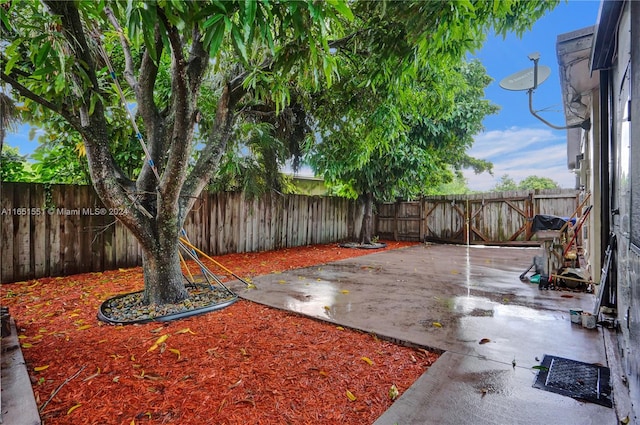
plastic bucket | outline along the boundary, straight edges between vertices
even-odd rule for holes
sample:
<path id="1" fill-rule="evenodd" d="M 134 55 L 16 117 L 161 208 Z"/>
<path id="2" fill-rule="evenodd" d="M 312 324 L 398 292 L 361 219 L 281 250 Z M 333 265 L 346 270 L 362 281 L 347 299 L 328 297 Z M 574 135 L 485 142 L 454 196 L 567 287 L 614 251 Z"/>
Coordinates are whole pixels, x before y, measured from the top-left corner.
<path id="1" fill-rule="evenodd" d="M 589 313 L 587 313 L 583 312 L 581 316 L 582 320 L 582 325 L 584 328 L 591 329 L 595 329 L 596 327 L 596 316 Z"/>
<path id="2" fill-rule="evenodd" d="M 582 323 L 582 319 L 581 314 L 582 316 L 583 310 L 581 309 L 570 309 L 570 318 L 571 322 L 576 324 L 580 324 Z"/>

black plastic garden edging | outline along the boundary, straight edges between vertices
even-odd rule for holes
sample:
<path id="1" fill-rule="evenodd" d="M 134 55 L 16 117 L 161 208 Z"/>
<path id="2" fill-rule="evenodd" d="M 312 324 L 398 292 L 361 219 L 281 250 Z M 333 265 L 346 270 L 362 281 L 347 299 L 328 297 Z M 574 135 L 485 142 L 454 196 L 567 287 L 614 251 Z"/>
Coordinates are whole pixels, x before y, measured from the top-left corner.
<path id="1" fill-rule="evenodd" d="M 234 303 L 238 300 L 238 296 L 234 294 L 232 297 L 222 302 L 214 303 L 207 306 L 188 310 L 185 310 L 160 316 L 144 318 L 145 319 L 119 320 L 115 320 L 109 317 L 104 310 L 108 308 L 108 303 L 113 300 L 119 299 L 132 294 L 142 293 L 144 291 L 138 291 L 129 293 L 117 295 L 106 300 L 100 305 L 97 315 L 98 319 L 106 323 L 114 325 L 141 324 L 156 322 L 166 322 L 186 318 L 222 309 L 227 307 Z"/>

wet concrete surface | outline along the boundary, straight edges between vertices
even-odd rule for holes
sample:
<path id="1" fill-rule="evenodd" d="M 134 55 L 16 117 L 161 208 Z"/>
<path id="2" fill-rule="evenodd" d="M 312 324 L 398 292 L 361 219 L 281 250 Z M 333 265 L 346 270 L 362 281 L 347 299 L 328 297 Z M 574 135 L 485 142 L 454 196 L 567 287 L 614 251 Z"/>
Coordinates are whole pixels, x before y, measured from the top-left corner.
<path id="1" fill-rule="evenodd" d="M 257 289 L 247 290 L 231 286 L 241 297 L 271 306 L 376 334 L 393 340 L 444 352 L 440 359 L 378 419 L 377 424 L 616 424 L 615 410 L 533 388 L 537 370 L 533 369 L 548 354 L 589 363 L 608 364 L 601 329 L 589 330 L 570 322 L 570 309 L 593 311 L 595 296 L 584 292 L 539 290 L 537 285 L 520 281 L 519 276 L 541 252 L 536 248 L 472 247 L 448 245 L 420 245 L 409 248 L 387 251 L 313 267 L 254 278 Z"/>

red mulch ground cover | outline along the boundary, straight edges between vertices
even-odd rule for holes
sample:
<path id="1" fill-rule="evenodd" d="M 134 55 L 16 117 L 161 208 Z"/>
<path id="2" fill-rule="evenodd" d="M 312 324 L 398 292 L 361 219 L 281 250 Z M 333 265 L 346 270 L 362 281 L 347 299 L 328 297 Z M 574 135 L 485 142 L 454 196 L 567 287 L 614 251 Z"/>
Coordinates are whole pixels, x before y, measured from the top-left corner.
<path id="1" fill-rule="evenodd" d="M 112 295 L 142 289 L 142 273 L 140 268 L 55 278 L 45 278 L 1 286 L 2 304 L 7 306 L 18 324 L 20 341 L 44 424 L 365 424 L 374 422 L 392 403 L 388 392 L 394 384 L 401 395 L 437 358 L 437 354 L 395 345 L 366 334 L 242 300 L 222 310 L 165 324 L 153 323 L 143 325 L 111 326 L 96 320 L 99 304 Z M 215 259 L 240 276 L 253 276 L 324 263 L 344 258 L 370 254 L 372 250 L 344 249 L 334 245 L 319 245 L 267 252 L 219 256 Z M 387 250 L 412 244 L 389 242 Z"/>

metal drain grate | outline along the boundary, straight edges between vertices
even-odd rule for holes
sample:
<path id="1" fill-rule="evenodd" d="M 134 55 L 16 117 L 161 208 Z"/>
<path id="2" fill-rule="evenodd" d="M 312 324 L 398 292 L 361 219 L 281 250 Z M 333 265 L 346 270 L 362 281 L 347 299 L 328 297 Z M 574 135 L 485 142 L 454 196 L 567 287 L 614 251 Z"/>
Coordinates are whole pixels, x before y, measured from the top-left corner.
<path id="1" fill-rule="evenodd" d="M 610 371 L 607 367 L 590 364 L 554 356 L 545 355 L 536 380 L 533 387 L 567 396 L 584 401 L 594 403 L 608 407 L 612 407 L 612 402 L 610 380 Z"/>

